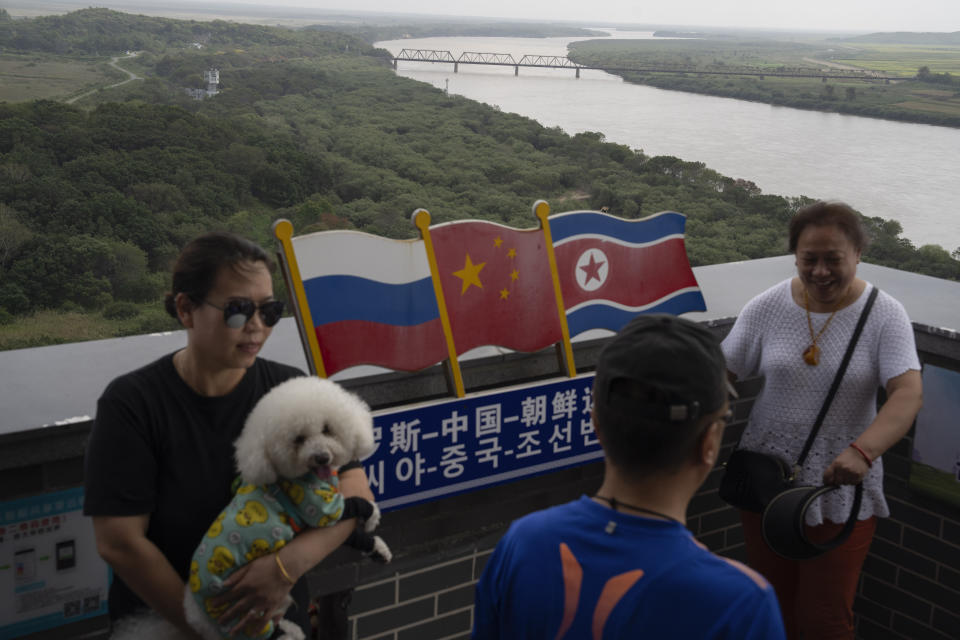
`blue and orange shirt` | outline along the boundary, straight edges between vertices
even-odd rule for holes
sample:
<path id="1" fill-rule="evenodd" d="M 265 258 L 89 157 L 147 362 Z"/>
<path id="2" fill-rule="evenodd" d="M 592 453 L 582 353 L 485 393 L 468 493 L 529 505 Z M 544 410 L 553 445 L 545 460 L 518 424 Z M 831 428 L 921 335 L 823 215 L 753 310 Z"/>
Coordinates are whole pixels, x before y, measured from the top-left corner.
<path id="1" fill-rule="evenodd" d="M 480 640 L 507 638 L 521 640 L 678 638 L 755 640 L 782 640 L 785 635 L 774 590 L 761 575 L 736 561 L 721 558 L 705 549 L 682 524 L 617 512 L 584 496 L 578 500 L 528 515 L 514 522 L 490 558 L 477 586 L 473 638 Z"/>

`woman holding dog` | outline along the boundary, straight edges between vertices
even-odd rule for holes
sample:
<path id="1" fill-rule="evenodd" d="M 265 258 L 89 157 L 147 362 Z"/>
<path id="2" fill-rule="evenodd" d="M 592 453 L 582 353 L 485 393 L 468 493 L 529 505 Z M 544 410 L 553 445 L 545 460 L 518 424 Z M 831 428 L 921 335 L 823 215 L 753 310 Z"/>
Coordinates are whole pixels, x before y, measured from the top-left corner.
<path id="1" fill-rule="evenodd" d="M 85 462 L 85 513 L 92 516 L 99 552 L 116 572 L 109 594 L 110 619 L 116 621 L 148 606 L 193 638 L 184 618 L 183 595 L 192 553 L 215 517 L 229 501 L 234 477 L 233 445 L 250 410 L 268 390 L 287 379 L 304 374 L 297 369 L 257 357 L 282 313 L 283 303 L 274 299 L 271 274 L 273 262 L 262 248 L 230 233 L 211 233 L 196 238 L 183 249 L 174 267 L 172 292 L 167 295 L 166 309 L 187 331 L 187 347 L 114 380 L 101 396 Z M 235 623 L 234 630 L 262 621 L 290 593 L 297 603 L 286 615 L 309 631 L 307 588 L 301 577 L 347 539 L 355 524 L 349 519 L 331 527 L 306 531 L 277 552 L 254 560 L 228 578 L 221 621 Z M 342 493 L 372 498 L 363 469 L 357 467 L 341 474 Z"/>
<path id="2" fill-rule="evenodd" d="M 920 368 L 911 325 L 902 304 L 881 291 L 874 303 L 838 391 L 797 478 L 796 485 L 843 485 L 812 504 L 806 515 L 806 535 L 813 541 L 832 539 L 846 521 L 853 505 L 854 485 L 863 482 L 863 501 L 853 533 L 842 545 L 815 558 L 791 561 L 774 553 L 762 538 L 760 513 L 741 511 L 749 564 L 767 577 L 776 589 L 789 638 L 854 638 L 852 606 L 859 575 L 879 518 L 890 515 L 882 490 L 883 470 L 881 455 L 907 433 L 922 403 Z M 858 214 L 845 203 L 819 202 L 800 208 L 789 224 L 789 249 L 796 257 L 797 275 L 758 295 L 745 306 L 722 345 L 732 377 L 765 376 L 764 388 L 756 400 L 739 448 L 778 456 L 792 465 L 798 458 L 834 378 L 873 285 L 857 277 L 857 267 L 867 239 Z M 882 385 L 888 396 L 879 413 L 876 409 L 876 391 Z"/>

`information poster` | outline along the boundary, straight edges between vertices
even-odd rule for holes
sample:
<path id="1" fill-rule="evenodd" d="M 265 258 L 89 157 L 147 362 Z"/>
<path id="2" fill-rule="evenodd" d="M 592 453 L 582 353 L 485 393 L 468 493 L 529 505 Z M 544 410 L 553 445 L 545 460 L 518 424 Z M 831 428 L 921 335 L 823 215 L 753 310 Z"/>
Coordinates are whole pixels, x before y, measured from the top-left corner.
<path id="1" fill-rule="evenodd" d="M 923 406 L 917 418 L 913 454 L 913 462 L 909 483 L 912 487 L 960 507 L 960 416 L 960 372 L 925 364 L 923 370 Z"/>
<path id="2" fill-rule="evenodd" d="M 375 413 L 374 422 L 377 450 L 363 462 L 375 497 L 384 511 L 567 467 L 602 458 L 602 452 L 591 423 L 593 373 L 556 381 L 505 388 L 461 398 Z"/>
<path id="3" fill-rule="evenodd" d="M 82 516 L 83 490 L 77 488 L 8 502 L 0 503 L 0 640 L 6 640 L 87 618 L 106 614 L 109 569 L 97 554 L 92 525 L 89 518 Z"/>

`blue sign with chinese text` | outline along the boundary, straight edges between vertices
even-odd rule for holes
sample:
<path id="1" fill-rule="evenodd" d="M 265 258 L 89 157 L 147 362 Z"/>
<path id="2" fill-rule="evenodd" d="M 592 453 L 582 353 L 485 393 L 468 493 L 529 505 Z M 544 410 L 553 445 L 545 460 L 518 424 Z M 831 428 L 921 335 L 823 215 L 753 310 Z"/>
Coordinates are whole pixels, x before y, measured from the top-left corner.
<path id="1" fill-rule="evenodd" d="M 379 506 L 385 511 L 596 460 L 603 457 L 591 420 L 593 373 L 557 381 L 512 387 L 440 402 L 374 413 L 374 426 L 377 448 L 363 463 Z"/>

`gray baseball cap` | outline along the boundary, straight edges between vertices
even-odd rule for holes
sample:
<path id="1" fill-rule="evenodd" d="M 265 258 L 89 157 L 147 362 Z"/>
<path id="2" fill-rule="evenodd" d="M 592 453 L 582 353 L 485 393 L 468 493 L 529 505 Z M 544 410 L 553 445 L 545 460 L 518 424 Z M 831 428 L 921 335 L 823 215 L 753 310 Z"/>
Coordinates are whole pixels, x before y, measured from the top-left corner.
<path id="1" fill-rule="evenodd" d="M 599 356 L 594 383 L 594 402 L 598 411 L 615 411 L 664 423 L 689 423 L 720 408 L 729 394 L 737 397 L 727 378 L 725 359 L 714 334 L 702 325 L 680 317 L 666 314 L 642 314 L 629 321 L 604 348 Z M 634 384 L 617 384 L 626 381 Z"/>

